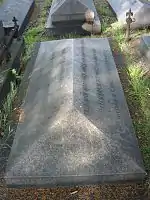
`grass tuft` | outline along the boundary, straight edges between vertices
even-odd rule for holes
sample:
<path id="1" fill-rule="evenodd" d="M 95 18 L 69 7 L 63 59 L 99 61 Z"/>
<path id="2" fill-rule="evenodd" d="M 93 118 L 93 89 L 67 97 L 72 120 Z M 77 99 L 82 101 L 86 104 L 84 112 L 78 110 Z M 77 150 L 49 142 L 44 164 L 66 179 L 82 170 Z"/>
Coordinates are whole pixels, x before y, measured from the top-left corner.
<path id="1" fill-rule="evenodd" d="M 17 93 L 17 87 L 15 83 L 13 82 L 10 83 L 11 87 L 10 91 L 6 98 L 5 102 L 3 103 L 1 108 L 0 111 L 0 124 L 1 129 L 0 131 L 2 136 L 3 134 L 3 138 L 2 141 L 5 137 L 6 138 L 10 131 L 11 121 L 11 119 L 10 121 L 12 115 L 13 109 L 13 101 Z"/>

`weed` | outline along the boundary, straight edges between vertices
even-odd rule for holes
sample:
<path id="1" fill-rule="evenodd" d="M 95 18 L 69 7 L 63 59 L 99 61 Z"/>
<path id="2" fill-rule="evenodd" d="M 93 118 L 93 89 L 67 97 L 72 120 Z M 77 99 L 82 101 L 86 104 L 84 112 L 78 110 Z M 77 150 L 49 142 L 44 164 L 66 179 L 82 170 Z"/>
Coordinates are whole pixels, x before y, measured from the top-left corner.
<path id="1" fill-rule="evenodd" d="M 10 84 L 11 86 L 10 91 L 6 98 L 4 103 L 2 105 L 0 112 L 0 119 L 1 135 L 3 135 L 5 137 L 6 137 L 8 133 L 9 134 L 11 122 L 11 117 L 13 110 L 13 101 L 15 97 L 17 92 L 17 88 L 14 82 L 11 82 Z"/>

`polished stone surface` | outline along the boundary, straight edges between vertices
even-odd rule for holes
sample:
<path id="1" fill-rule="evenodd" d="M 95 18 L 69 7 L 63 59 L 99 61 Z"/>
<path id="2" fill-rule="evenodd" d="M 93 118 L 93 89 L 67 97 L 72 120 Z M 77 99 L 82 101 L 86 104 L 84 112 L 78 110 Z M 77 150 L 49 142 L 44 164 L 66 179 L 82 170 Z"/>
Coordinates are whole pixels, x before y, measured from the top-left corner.
<path id="1" fill-rule="evenodd" d="M 35 62 L 28 65 L 26 69 L 29 73 L 27 91 L 21 107 L 22 110 L 21 121 L 18 125 L 10 155 L 6 172 L 6 182 L 8 186 L 33 186 L 37 187 L 46 186 L 56 186 L 90 184 L 113 182 L 142 180 L 145 176 L 145 172 L 129 112 L 111 50 L 107 39 L 90 39 L 73 39 L 41 42 Z"/>
<path id="2" fill-rule="evenodd" d="M 150 2 L 143 1 L 139 0 L 108 0 L 108 2 L 116 14 L 119 21 L 124 25 L 126 24 L 126 12 L 131 8 L 132 11 L 134 15 L 133 17 L 134 17 L 136 21 L 133 23 L 131 25 L 132 28 L 139 28 L 150 25 Z"/>
<path id="3" fill-rule="evenodd" d="M 88 31 L 83 30 L 82 27 L 85 21 L 85 14 L 87 10 L 92 10 L 95 14 L 95 22 L 97 25 L 98 23 L 101 31 L 101 25 L 96 9 L 94 5 L 93 0 L 73 0 L 75 1 L 69 0 L 53 0 L 52 5 L 50 9 L 49 15 L 47 20 L 46 27 L 48 34 L 53 35 L 60 35 L 72 33 L 81 34 L 88 34 Z"/>
<path id="4" fill-rule="evenodd" d="M 13 17 L 17 17 L 16 18 L 18 21 L 19 28 L 19 32 L 22 33 L 24 30 L 28 22 L 34 7 L 34 0 L 4 0 L 3 4 L 0 7 L 0 20 L 2 20 L 5 28 L 13 27 L 14 25 L 14 23 L 12 21 Z"/>

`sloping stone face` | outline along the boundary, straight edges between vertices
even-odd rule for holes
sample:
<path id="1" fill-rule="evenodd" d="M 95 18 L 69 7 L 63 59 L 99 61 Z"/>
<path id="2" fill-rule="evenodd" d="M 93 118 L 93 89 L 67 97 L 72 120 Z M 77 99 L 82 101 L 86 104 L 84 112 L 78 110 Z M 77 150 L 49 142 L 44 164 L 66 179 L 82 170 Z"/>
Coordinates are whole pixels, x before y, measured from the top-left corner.
<path id="1" fill-rule="evenodd" d="M 89 1 L 83 0 L 73 0 L 75 1 L 69 0 L 53 0 L 52 6 L 51 6 L 48 19 L 46 24 L 46 28 L 48 33 L 54 35 L 61 35 L 69 33 L 84 34 L 88 34 L 88 31 L 84 31 L 86 30 L 82 29 L 82 26 L 85 22 L 85 14 L 87 10 L 91 10 L 94 12 L 95 16 L 95 21 L 99 26 L 99 33 L 101 29 L 101 26 L 99 18 L 94 5 L 93 0 L 87 0 Z"/>
<path id="2" fill-rule="evenodd" d="M 108 2 L 116 14 L 118 19 L 122 24 L 124 27 L 126 23 L 126 12 L 128 12 L 131 7 L 131 9 L 134 15 L 133 17 L 135 18 L 135 23 L 134 21 L 131 25 L 132 28 L 140 28 L 145 26 L 149 26 L 150 24 L 150 2 L 143 1 L 137 0 L 108 0 Z"/>
<path id="3" fill-rule="evenodd" d="M 36 187 L 47 186 L 56 186 L 88 184 L 105 182 L 134 181 L 143 179 L 145 175 L 142 161 L 133 127 L 117 71 L 112 55 L 110 47 L 107 39 L 67 39 L 41 43 L 33 69 L 30 73 L 28 87 L 22 108 L 24 112 L 24 120 L 18 126 L 8 162 L 6 173 L 6 181 L 9 186 L 13 186 L 36 185 Z M 28 65 L 27 70 L 32 66 Z"/>
<path id="4" fill-rule="evenodd" d="M 85 19 L 85 13 L 88 9 L 88 7 L 86 5 L 82 4 L 82 2 L 78 0 L 73 0 L 75 1 L 70 0 L 66 0 L 63 4 L 62 1 L 60 5 L 60 2 L 57 7 L 57 8 L 54 9 L 54 12 L 52 8 L 52 16 L 51 16 L 53 24 L 62 23 L 69 23 L 69 20 L 71 23 L 78 22 L 83 23 Z"/>

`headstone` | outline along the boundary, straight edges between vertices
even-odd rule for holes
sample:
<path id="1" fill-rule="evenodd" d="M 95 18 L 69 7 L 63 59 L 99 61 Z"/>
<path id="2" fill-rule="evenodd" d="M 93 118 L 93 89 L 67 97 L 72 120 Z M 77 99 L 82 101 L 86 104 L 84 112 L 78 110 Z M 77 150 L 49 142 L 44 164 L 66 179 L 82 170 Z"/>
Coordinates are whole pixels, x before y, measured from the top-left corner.
<path id="1" fill-rule="evenodd" d="M 121 22 L 124 27 L 126 23 L 126 12 L 128 12 L 130 8 L 134 15 L 132 16 L 136 19 L 134 20 L 136 21 L 131 24 L 131 28 L 141 28 L 145 26 L 149 26 L 150 24 L 150 2 L 143 1 L 139 0 L 108 0 L 108 2 L 116 14 L 119 21 Z"/>
<path id="2" fill-rule="evenodd" d="M 1 6 L 0 7 L 0 20 L 4 21 L 3 22 L 3 26 L 6 28 L 9 28 L 14 26 L 14 22 L 12 21 L 13 17 L 16 17 L 17 21 L 18 19 L 19 31 L 20 35 L 24 30 L 28 22 L 34 7 L 34 0 L 5 0 Z"/>
<path id="3" fill-rule="evenodd" d="M 108 40 L 104 39 L 89 38 L 87 39 L 73 39 L 42 42 L 40 45 L 35 62 L 28 65 L 26 69 L 29 73 L 27 91 L 21 107 L 22 113 L 21 121 L 18 125 L 8 162 L 5 178 L 7 185 L 11 187 L 22 186 L 56 186 L 90 184 L 108 182 L 131 181 L 141 180 L 145 177 L 145 173 L 137 141 L 125 98 L 117 71 L 112 55 Z"/>
<path id="4" fill-rule="evenodd" d="M 147 60 L 150 61 L 150 36 L 148 35 L 143 35 L 141 38 L 139 48 L 141 54 L 146 57 Z"/>
<path id="5" fill-rule="evenodd" d="M 47 33 L 51 35 L 62 35 L 71 33 L 82 34 L 90 34 L 90 32 L 83 29 L 82 26 L 85 22 L 85 14 L 87 10 L 90 10 L 94 12 L 95 16 L 95 23 L 98 24 L 99 28 L 99 33 L 101 30 L 101 26 L 100 22 L 96 9 L 94 5 L 93 0 L 73 0 L 75 1 L 69 0 L 53 0 L 50 10 L 48 18 L 46 25 Z"/>

